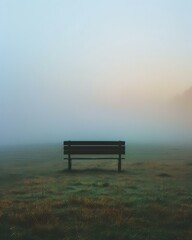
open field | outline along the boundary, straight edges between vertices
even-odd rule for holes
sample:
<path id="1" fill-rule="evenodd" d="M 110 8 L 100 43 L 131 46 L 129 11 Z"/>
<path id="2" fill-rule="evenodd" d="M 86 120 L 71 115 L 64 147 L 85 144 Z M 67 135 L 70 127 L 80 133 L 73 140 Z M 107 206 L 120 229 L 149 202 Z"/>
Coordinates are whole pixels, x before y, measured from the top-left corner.
<path id="1" fill-rule="evenodd" d="M 141 145 L 127 144 L 126 160 L 122 160 L 122 173 L 117 173 L 117 161 L 88 161 L 73 161 L 71 173 L 67 171 L 67 161 L 63 161 L 62 150 L 62 145 L 48 145 L 0 148 L 0 240 L 10 239 L 41 240 L 48 239 L 63 240 L 73 239 L 122 240 L 127 239 L 144 240 L 192 240 L 192 148 L 185 146 Z"/>

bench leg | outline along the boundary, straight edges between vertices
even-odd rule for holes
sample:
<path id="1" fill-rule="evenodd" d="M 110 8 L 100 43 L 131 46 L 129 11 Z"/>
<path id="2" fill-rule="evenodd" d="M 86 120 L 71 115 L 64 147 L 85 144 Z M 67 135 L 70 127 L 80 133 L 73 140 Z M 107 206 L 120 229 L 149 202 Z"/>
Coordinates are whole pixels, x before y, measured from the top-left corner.
<path id="1" fill-rule="evenodd" d="M 121 155 L 119 155 L 118 162 L 118 172 L 121 172 Z"/>
<path id="2" fill-rule="evenodd" d="M 70 155 L 68 157 L 68 169 L 70 172 L 72 165 L 72 163 Z"/>
<path id="3" fill-rule="evenodd" d="M 68 160 L 68 170 L 71 170 L 71 160 Z"/>

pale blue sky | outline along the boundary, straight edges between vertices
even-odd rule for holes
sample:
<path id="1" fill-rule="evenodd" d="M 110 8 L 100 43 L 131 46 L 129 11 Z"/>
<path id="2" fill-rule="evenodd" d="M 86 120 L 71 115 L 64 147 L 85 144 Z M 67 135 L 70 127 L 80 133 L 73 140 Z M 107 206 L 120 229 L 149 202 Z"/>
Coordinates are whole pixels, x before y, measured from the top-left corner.
<path id="1" fill-rule="evenodd" d="M 162 112 L 174 96 L 183 92 L 192 85 L 192 1 L 188 0 L 99 0 L 95 1 L 81 0 L 68 1 L 60 0 L 0 0 L 0 7 L 0 138 L 0 144 L 60 141 L 64 139 L 109 139 L 113 138 L 137 141 L 148 140 L 163 140 L 171 136 L 173 130 L 167 131 L 170 127 L 166 120 L 157 122 L 155 110 L 162 116 Z M 187 138 L 185 130 L 180 130 L 179 135 Z"/>

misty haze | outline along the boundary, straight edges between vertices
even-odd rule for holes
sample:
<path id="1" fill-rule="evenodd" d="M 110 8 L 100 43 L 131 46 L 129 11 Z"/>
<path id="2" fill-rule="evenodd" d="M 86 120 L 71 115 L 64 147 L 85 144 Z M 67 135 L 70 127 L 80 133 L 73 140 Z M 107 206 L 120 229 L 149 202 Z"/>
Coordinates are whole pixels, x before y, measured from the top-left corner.
<path id="1" fill-rule="evenodd" d="M 110 3 L 104 2 L 92 3 L 79 1 L 75 4 L 63 3 L 59 0 L 57 5 L 50 1 L 45 4 L 43 0 L 37 4 L 31 3 L 8 1 L 1 1 L 1 43 L 0 102 L 0 131 L 0 145 L 6 145 L 55 142 L 61 142 L 65 139 L 122 139 L 139 142 L 166 141 L 191 142 L 191 97 L 192 75 L 190 62 L 191 56 L 191 32 L 189 28 L 191 19 L 189 9 L 185 4 L 176 3 L 174 13 L 169 12 L 169 3 L 153 5 L 149 2 L 140 4 L 122 1 L 118 4 L 114 2 Z M 176 24 L 180 15 L 182 19 Z"/>

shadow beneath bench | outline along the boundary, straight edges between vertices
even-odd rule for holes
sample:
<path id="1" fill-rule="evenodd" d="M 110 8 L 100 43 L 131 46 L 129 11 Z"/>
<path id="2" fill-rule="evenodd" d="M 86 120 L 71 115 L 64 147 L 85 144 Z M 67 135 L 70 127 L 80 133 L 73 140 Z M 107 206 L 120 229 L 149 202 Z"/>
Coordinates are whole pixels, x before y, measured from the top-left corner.
<path id="1" fill-rule="evenodd" d="M 123 170 L 120 172 L 119 172 L 116 170 L 112 169 L 108 169 L 94 168 L 87 168 L 85 169 L 76 169 L 70 170 L 66 169 L 61 171 L 62 173 L 73 174 L 94 174 L 92 175 L 97 174 L 121 174 L 125 171 Z"/>

